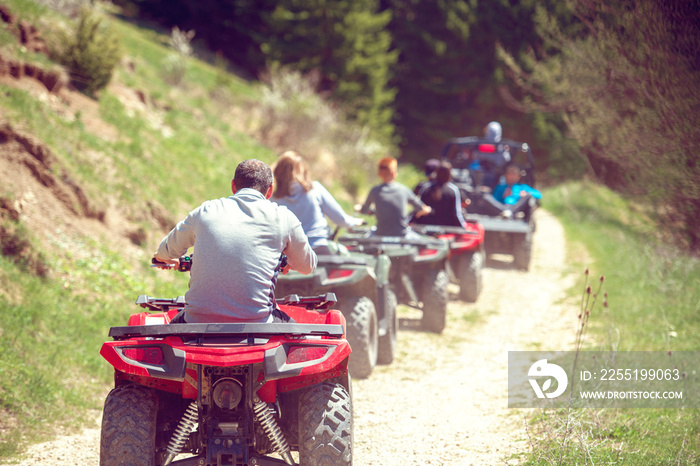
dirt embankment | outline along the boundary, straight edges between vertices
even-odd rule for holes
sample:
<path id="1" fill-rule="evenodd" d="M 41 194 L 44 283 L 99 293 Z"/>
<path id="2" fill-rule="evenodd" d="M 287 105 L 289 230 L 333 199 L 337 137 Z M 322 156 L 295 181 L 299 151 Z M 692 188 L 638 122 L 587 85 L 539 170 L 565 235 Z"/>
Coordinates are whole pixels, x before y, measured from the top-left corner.
<path id="1" fill-rule="evenodd" d="M 57 238 L 85 237 L 104 238 L 117 248 L 140 254 L 140 248 L 131 248 L 135 244 L 139 246 L 145 243 L 147 234 L 141 225 L 150 223 L 154 232 L 167 231 L 176 223 L 169 213 L 154 200 L 147 201 L 139 212 L 127 212 L 116 199 L 103 192 L 88 192 L 101 188 L 82 184 L 51 148 L 20 125 L 12 125 L 0 113 L 0 177 L 3 181 L 0 197 L 0 218 L 19 220 L 33 233 L 46 250 L 52 250 Z M 67 72 L 58 65 L 49 66 L 26 61 L 5 51 L 0 51 L 0 83 L 26 92 L 45 105 L 56 116 L 70 123 L 79 119 L 88 132 L 106 140 L 114 140 L 117 136 L 116 128 L 100 119 L 98 101 L 78 92 L 71 84 Z M 14 17 L 6 6 L 0 4 L 0 24 L 12 34 L 24 50 L 49 55 L 48 47 L 35 27 Z M 108 180 L 111 161 L 106 155 L 93 151 L 73 148 L 77 153 L 75 163 L 94 166 L 98 177 Z M 114 83 L 109 89 L 128 106 L 142 105 L 147 98 L 141 93 Z M 2 251 L 7 255 L 14 255 L 13 251 Z"/>
<path id="2" fill-rule="evenodd" d="M 80 241 L 83 237 L 103 238 L 116 249 L 126 251 L 140 258 L 142 254 L 140 246 L 147 242 L 148 235 L 142 224 L 151 224 L 150 236 L 158 236 L 176 224 L 171 215 L 155 201 L 148 201 L 136 215 L 126 212 L 117 199 L 112 198 L 108 193 L 100 193 L 97 200 L 94 193 L 87 192 L 91 188 L 82 185 L 50 147 L 21 129 L 7 122 L 0 115 L 0 178 L 3 182 L 0 198 L 0 219 L 19 220 L 40 244 L 42 250 L 56 254 L 61 254 L 56 245 L 60 243 L 69 248 L 73 239 Z M 1 228 L 4 237 L 0 244 L 3 254 L 11 256 L 21 256 L 32 251 L 12 250 L 12 237 L 18 233 Z M 37 84 L 25 79 L 14 82 L 54 100 L 57 105 L 63 107 L 65 102 L 39 88 Z M 94 154 L 94 163 L 100 166 L 103 161 L 98 154 Z M 64 94 L 64 98 L 74 98 L 74 95 Z"/>
<path id="3" fill-rule="evenodd" d="M 10 76 L 16 79 L 27 77 L 41 83 L 48 91 L 57 93 L 67 85 L 69 81 L 67 73 L 63 70 L 57 67 L 49 69 L 11 57 L 6 57 L 0 52 L 0 76 Z M 36 27 L 26 21 L 18 20 L 6 5 L 0 5 L 0 23 L 4 23 L 5 28 L 11 33 L 26 51 L 49 55 L 48 47 Z"/>
<path id="4" fill-rule="evenodd" d="M 485 270 L 483 293 L 475 305 L 452 301 L 449 306 L 447 327 L 442 336 L 411 330 L 413 321 L 419 316 L 406 309 L 401 310 L 402 330 L 399 335 L 399 355 L 393 364 L 376 368 L 369 379 L 353 381 L 355 452 L 354 465 L 474 465 L 519 464 L 521 455 L 529 450 L 526 428 L 529 412 L 507 409 L 507 351 L 513 350 L 571 349 L 574 342 L 577 304 L 565 301 L 566 291 L 577 278 L 566 272 L 564 232 L 556 219 L 545 211 L 538 211 L 538 228 L 535 236 L 532 267 L 527 273 L 514 270 L 505 262 L 492 259 Z M 59 465 L 97 465 L 99 448 L 99 419 L 95 419 L 95 426 L 51 442 L 31 447 L 20 465 L 52 464 Z"/>

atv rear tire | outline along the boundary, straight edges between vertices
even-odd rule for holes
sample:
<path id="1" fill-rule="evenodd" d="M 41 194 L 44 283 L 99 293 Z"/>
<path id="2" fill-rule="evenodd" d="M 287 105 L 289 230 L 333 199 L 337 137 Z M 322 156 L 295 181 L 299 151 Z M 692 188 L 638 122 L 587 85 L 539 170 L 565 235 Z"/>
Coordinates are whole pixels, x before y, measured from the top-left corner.
<path id="1" fill-rule="evenodd" d="M 377 315 L 374 303 L 368 297 L 358 296 L 343 299 L 340 308 L 347 321 L 347 339 L 352 349 L 348 365 L 350 373 L 353 378 L 363 379 L 368 377 L 372 372 L 377 362 L 378 352 L 378 328 Z"/>
<path id="2" fill-rule="evenodd" d="M 308 388 L 299 398 L 299 464 L 307 466 L 346 465 L 352 465 L 353 435 L 353 415 L 351 398 L 347 390 L 341 384 L 325 382 Z"/>
<path id="3" fill-rule="evenodd" d="M 387 285 L 383 293 L 384 309 L 385 314 L 384 319 L 387 324 L 386 333 L 378 338 L 378 355 L 377 364 L 387 365 L 393 362 L 397 344 L 398 326 L 397 303 L 397 297 L 394 291 Z"/>
<path id="4" fill-rule="evenodd" d="M 531 260 L 532 244 L 532 236 L 531 232 L 526 234 L 520 234 L 513 238 L 513 263 L 516 268 L 526 271 L 529 270 Z"/>
<path id="5" fill-rule="evenodd" d="M 448 287 L 449 279 L 446 271 L 442 269 L 431 269 L 424 278 L 423 283 L 422 298 L 423 306 L 422 327 L 430 332 L 441 333 L 444 329 L 446 324 L 446 320 L 448 296 Z"/>
<path id="6" fill-rule="evenodd" d="M 100 466 L 117 466 L 126 464 L 136 466 L 155 466 L 155 444 L 158 407 L 158 397 L 152 389 L 137 385 L 125 385 L 113 389 L 108 395 L 105 401 L 102 424 L 100 452 Z"/>
<path id="7" fill-rule="evenodd" d="M 482 273 L 484 257 L 480 250 L 469 254 L 463 254 L 460 258 L 458 273 L 460 288 L 460 299 L 466 302 L 472 303 L 476 302 L 481 291 L 482 287 Z"/>

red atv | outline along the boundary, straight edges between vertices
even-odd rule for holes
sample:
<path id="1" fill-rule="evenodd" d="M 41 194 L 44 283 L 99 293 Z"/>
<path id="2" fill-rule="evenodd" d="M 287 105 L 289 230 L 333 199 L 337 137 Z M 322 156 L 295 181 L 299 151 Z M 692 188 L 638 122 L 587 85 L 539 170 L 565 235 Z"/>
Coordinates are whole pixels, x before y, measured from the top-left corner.
<path id="1" fill-rule="evenodd" d="M 466 229 L 460 227 L 412 224 L 413 229 L 422 234 L 432 236 L 446 241 L 449 246 L 449 255 L 447 271 L 451 282 L 460 285 L 459 295 L 461 300 L 472 303 L 476 302 L 482 290 L 482 271 L 485 259 L 484 240 L 485 232 L 482 224 L 475 222 L 467 222 Z"/>
<path id="2" fill-rule="evenodd" d="M 101 433 L 100 465 L 191 466 L 265 465 L 296 464 L 292 451 L 298 451 L 298 464 L 329 464 L 350 465 L 352 461 L 353 416 L 347 367 L 351 349 L 345 337 L 345 319 L 339 311 L 331 309 L 336 303 L 334 293 L 313 297 L 290 296 L 277 300 L 278 304 L 297 323 L 248 323 L 168 324 L 185 305 L 184 297 L 163 300 L 140 295 L 136 304 L 156 313 L 143 312 L 132 315 L 126 327 L 112 327 L 108 335 L 115 340 L 102 344 L 101 355 L 115 368 L 115 387 L 106 398 Z"/>

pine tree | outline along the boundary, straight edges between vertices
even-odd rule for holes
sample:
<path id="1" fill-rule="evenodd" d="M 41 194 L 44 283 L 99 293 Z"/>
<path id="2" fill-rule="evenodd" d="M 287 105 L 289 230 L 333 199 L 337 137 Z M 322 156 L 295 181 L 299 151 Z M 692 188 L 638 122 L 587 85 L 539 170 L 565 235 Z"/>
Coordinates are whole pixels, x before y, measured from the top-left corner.
<path id="1" fill-rule="evenodd" d="M 470 54 L 465 48 L 472 27 L 476 21 L 475 11 L 469 1 L 461 0 L 388 0 L 387 5 L 393 14 L 390 30 L 394 38 L 394 42 L 400 54 L 393 83 L 398 91 L 395 107 L 396 115 L 395 121 L 401 132 L 403 152 L 410 159 L 416 161 L 436 156 L 436 142 L 452 136 L 461 123 L 461 116 L 467 108 L 471 76 L 466 71 Z"/>
<path id="2" fill-rule="evenodd" d="M 528 132 L 532 118 L 507 107 L 502 100 L 499 91 L 504 79 L 496 53 L 498 45 L 518 59 L 525 51 L 541 48 L 541 38 L 534 27 L 534 16 L 538 5 L 551 9 L 558 8 L 556 0 L 523 0 L 516 2 L 505 0 L 490 0 L 486 2 L 467 0 L 386 0 L 384 6 L 392 11 L 393 17 L 389 27 L 400 55 L 393 83 L 398 91 L 395 108 L 395 121 L 402 136 L 402 150 L 408 159 L 417 162 L 436 156 L 445 140 L 452 137 L 481 134 L 482 129 L 490 120 L 500 120 L 512 138 Z"/>
<path id="3" fill-rule="evenodd" d="M 314 72 L 319 74 L 319 91 L 333 97 L 357 122 L 368 127 L 375 135 L 386 141 L 390 140 L 394 131 L 392 124 L 392 107 L 394 92 L 388 85 L 392 67 L 396 59 L 396 54 L 390 51 L 391 37 L 385 28 L 391 17 L 388 11 L 378 13 L 378 0 L 348 0 L 338 1 L 316 0 L 280 0 L 274 10 L 263 18 L 269 33 L 261 48 L 270 62 L 289 66 L 304 73 Z"/>

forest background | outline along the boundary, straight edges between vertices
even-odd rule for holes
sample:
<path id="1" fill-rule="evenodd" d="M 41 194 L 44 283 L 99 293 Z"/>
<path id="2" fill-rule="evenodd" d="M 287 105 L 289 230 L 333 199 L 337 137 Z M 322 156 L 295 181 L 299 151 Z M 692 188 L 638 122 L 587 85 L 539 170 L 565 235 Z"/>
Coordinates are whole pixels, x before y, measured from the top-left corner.
<path id="1" fill-rule="evenodd" d="M 417 164 L 437 155 L 447 138 L 482 134 L 486 123 L 495 119 L 503 124 L 504 137 L 529 142 L 535 152 L 541 181 L 552 182 L 588 176 L 623 194 L 650 203 L 666 239 L 696 252 L 700 251 L 700 127 L 699 123 L 700 3 L 696 0 L 625 0 L 613 2 L 602 0 L 486 0 L 116 0 L 132 18 L 146 18 L 166 26 L 194 32 L 195 39 L 231 63 L 239 74 L 255 80 L 273 65 L 284 65 L 307 75 L 316 89 L 405 161 Z"/>

